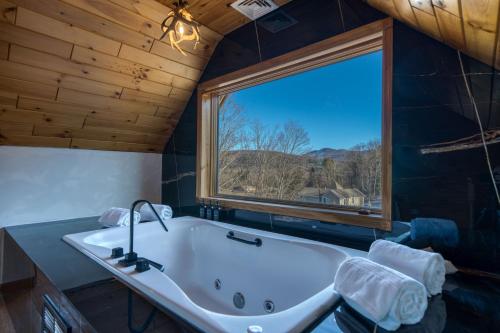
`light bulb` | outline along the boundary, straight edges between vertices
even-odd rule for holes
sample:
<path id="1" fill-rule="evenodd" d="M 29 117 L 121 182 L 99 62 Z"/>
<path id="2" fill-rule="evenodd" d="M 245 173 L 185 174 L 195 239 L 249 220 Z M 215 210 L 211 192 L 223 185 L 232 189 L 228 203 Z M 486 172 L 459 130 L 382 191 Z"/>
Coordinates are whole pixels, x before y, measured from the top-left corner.
<path id="1" fill-rule="evenodd" d="M 181 36 L 182 37 L 184 35 L 185 31 L 185 29 L 182 23 L 179 22 L 177 26 L 177 31 Z"/>

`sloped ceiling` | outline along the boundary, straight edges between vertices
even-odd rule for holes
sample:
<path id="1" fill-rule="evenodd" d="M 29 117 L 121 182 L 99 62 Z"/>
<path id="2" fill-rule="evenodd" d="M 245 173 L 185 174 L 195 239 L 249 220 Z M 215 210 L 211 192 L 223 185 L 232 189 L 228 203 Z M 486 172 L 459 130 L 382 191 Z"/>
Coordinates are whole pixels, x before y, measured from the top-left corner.
<path id="1" fill-rule="evenodd" d="M 194 50 L 186 46 L 187 56 L 174 51 L 167 42 L 158 40 L 161 34 L 160 24 L 171 9 L 174 1 L 138 0 L 0 0 L 0 145 L 16 145 L 147 152 L 161 152 L 177 123 L 212 53 L 224 34 L 248 22 L 247 18 L 227 6 L 232 2 L 215 0 L 193 1 L 191 9 L 201 24 L 202 42 Z M 277 0 L 280 5 L 291 0 Z"/>
<path id="2" fill-rule="evenodd" d="M 189 10 L 198 22 L 223 35 L 224 35 L 240 27 L 249 22 L 250 20 L 235 10 L 230 5 L 237 0 L 189 0 Z M 173 6 L 178 0 L 156 0 L 168 6 Z M 281 6 L 293 0 L 273 0 L 276 5 Z"/>
<path id="3" fill-rule="evenodd" d="M 485 63 L 500 69 L 500 52 L 498 27 L 499 21 L 500 0 L 366 0 L 370 5 L 419 30 Z"/>
<path id="4" fill-rule="evenodd" d="M 194 50 L 188 48 L 187 57 L 171 49 L 166 41 L 160 41 L 160 24 L 176 0 L 0 0 L 0 145 L 18 145 L 151 152 L 161 152 L 171 134 L 213 51 L 224 35 L 249 22 L 247 18 L 231 8 L 232 0 L 190 0 L 190 10 L 202 25 L 202 43 Z M 461 50 L 473 57 L 500 69 L 500 52 L 498 28 L 500 0 L 364 0 L 374 7 L 441 41 Z M 280 6 L 292 0 L 274 0 Z"/>
<path id="5" fill-rule="evenodd" d="M 41 146 L 128 151 L 161 152 L 196 85 L 214 49 L 222 35 L 204 26 L 201 29 L 203 39 L 201 45 L 184 56 L 171 48 L 166 42 L 157 40 L 161 35 L 160 23 L 171 9 L 153 0 L 0 0 L 0 145 Z"/>
<path id="6" fill-rule="evenodd" d="M 474 58 L 500 69 L 500 47 L 499 22 L 500 0 L 358 0 L 366 2 L 381 11 L 436 39 L 462 51 Z M 189 0 L 190 10 L 199 22 L 224 35 L 249 22 L 246 18 L 231 8 L 230 4 L 235 0 Z M 178 0 L 156 0 L 170 6 Z M 275 3 L 281 6 L 292 0 L 274 0 Z"/>

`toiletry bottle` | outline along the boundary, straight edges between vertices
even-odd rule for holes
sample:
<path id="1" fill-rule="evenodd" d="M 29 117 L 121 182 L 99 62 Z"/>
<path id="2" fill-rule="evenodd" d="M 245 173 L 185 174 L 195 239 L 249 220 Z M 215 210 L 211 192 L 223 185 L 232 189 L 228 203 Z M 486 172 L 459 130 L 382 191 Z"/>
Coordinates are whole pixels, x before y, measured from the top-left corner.
<path id="1" fill-rule="evenodd" d="M 209 217 L 210 212 L 209 205 L 208 201 L 204 201 L 204 205 L 205 217 L 203 218 L 208 219 L 209 219 L 210 215 Z"/>
<path id="2" fill-rule="evenodd" d="M 212 220 L 213 214 L 213 205 L 211 205 L 210 200 L 206 206 L 206 216 L 205 218 L 209 220 Z"/>
<path id="3" fill-rule="evenodd" d="M 216 202 L 215 209 L 214 207 L 213 214 L 213 220 L 215 221 L 219 221 L 220 219 L 220 212 L 221 208 L 219 202 Z"/>
<path id="4" fill-rule="evenodd" d="M 203 200 L 200 201 L 199 213 L 199 217 L 203 219 L 205 219 L 206 215 L 206 210 L 205 206 L 206 207 Z"/>

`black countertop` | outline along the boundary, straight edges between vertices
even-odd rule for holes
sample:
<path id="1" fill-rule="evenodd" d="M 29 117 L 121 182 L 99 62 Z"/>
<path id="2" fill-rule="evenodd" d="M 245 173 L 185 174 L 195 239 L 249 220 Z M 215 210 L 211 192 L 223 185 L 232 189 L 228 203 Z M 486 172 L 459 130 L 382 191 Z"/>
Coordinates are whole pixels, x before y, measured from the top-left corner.
<path id="1" fill-rule="evenodd" d="M 105 280 L 113 278 L 109 272 L 62 240 L 63 235 L 101 229 L 96 217 L 77 219 L 17 226 L 6 227 L 6 232 L 13 238 L 29 257 L 60 291 L 72 290 Z M 500 332 L 500 283 L 486 278 L 474 277 L 460 273 L 448 277 L 444 287 L 443 294 L 432 298 L 425 316 L 420 324 L 408 326 L 403 326 L 396 332 L 455 332 Z M 306 331 L 313 333 L 331 333 L 335 332 L 352 333 L 374 332 L 374 324 L 357 314 L 344 302 L 340 301 L 318 318 Z M 382 328 L 377 328 L 377 332 L 385 332 Z"/>
<path id="2" fill-rule="evenodd" d="M 5 229 L 30 258 L 50 279 L 59 290 L 63 291 L 85 285 L 93 282 L 111 278 L 112 274 L 72 247 L 62 240 L 63 235 L 78 233 L 100 229 L 102 227 L 97 221 L 98 217 L 85 218 L 33 224 L 6 227 Z"/>

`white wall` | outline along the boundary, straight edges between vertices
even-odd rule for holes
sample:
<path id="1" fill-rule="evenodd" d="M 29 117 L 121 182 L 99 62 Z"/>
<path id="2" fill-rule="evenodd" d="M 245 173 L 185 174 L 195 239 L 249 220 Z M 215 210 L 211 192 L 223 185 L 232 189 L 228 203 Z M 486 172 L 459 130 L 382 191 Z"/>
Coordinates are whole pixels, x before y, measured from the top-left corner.
<path id="1" fill-rule="evenodd" d="M 5 226 L 67 219 L 100 215 L 104 210 L 112 206 L 129 207 L 134 200 L 142 198 L 157 202 L 161 201 L 161 154 L 114 152 L 87 150 L 19 147 L 0 147 L 0 228 Z"/>

